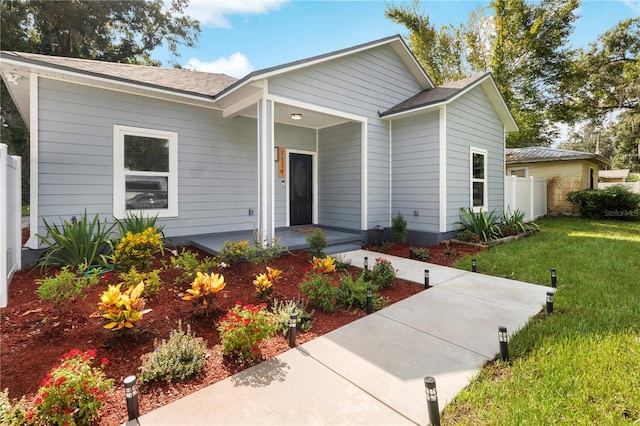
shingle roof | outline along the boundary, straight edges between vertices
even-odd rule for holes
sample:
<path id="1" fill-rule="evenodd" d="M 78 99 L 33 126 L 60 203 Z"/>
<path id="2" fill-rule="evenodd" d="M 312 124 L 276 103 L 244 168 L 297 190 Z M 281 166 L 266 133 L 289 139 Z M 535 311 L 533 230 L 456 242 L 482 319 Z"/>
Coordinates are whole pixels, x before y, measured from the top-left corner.
<path id="1" fill-rule="evenodd" d="M 628 169 L 617 169 L 613 170 L 603 170 L 599 172 L 599 177 L 603 178 L 612 179 L 625 179 L 628 177 L 630 170 Z"/>
<path id="2" fill-rule="evenodd" d="M 546 161 L 561 161 L 585 159 L 590 160 L 609 166 L 610 162 L 605 158 L 597 154 L 593 153 L 578 151 L 541 147 L 528 147 L 524 148 L 513 148 L 505 150 L 505 158 L 507 164 L 516 163 L 541 162 Z"/>
<path id="3" fill-rule="evenodd" d="M 58 69 L 96 76 L 158 88 L 169 89 L 180 92 L 208 97 L 214 96 L 237 81 L 237 79 L 228 75 L 203 72 L 184 69 L 176 69 L 99 61 L 19 52 L 7 52 L 3 51 L 1 56 L 9 58 L 19 58 L 35 65 L 42 65 L 53 66 Z"/>
<path id="4" fill-rule="evenodd" d="M 381 113 L 380 116 L 382 117 L 438 103 L 444 102 L 453 97 L 471 85 L 487 76 L 487 74 L 471 77 L 446 84 L 425 90 Z"/>

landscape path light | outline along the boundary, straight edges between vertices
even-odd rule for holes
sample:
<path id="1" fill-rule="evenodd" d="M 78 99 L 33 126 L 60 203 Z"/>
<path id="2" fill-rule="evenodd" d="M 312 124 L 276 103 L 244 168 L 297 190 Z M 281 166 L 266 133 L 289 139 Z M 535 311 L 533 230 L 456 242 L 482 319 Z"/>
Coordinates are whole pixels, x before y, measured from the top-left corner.
<path id="1" fill-rule="evenodd" d="M 473 259 L 472 260 L 472 272 L 477 272 L 477 263 L 475 258 Z"/>
<path id="2" fill-rule="evenodd" d="M 296 340 L 297 318 L 297 314 L 293 313 L 290 317 L 289 328 L 289 347 L 293 349 L 296 345 L 295 340 Z"/>
<path id="3" fill-rule="evenodd" d="M 554 306 L 554 292 L 549 290 L 546 294 L 546 313 L 549 314 L 553 313 Z"/>
<path id="4" fill-rule="evenodd" d="M 430 282 L 429 269 L 425 269 L 424 272 L 424 288 L 426 289 L 430 288 Z"/>
<path id="5" fill-rule="evenodd" d="M 435 378 L 431 376 L 426 376 L 424 379 L 425 388 L 427 404 L 429 420 L 429 425 L 440 426 L 440 415 L 439 411 L 436 384 Z"/>
<path id="6" fill-rule="evenodd" d="M 129 421 L 139 418 L 138 393 L 136 383 L 136 376 L 132 375 L 124 378 L 124 385 L 128 417 Z"/>
<path id="7" fill-rule="evenodd" d="M 367 296 L 366 303 L 366 313 L 370 315 L 373 311 L 372 296 L 372 288 L 371 286 L 367 286 L 366 295 Z"/>
<path id="8" fill-rule="evenodd" d="M 550 269 L 551 275 L 551 286 L 554 288 L 558 287 L 557 286 L 557 279 L 556 268 L 552 268 Z"/>
<path id="9" fill-rule="evenodd" d="M 504 326 L 499 326 L 499 337 L 500 357 L 502 361 L 507 361 L 509 357 L 508 344 L 508 337 L 507 328 Z"/>

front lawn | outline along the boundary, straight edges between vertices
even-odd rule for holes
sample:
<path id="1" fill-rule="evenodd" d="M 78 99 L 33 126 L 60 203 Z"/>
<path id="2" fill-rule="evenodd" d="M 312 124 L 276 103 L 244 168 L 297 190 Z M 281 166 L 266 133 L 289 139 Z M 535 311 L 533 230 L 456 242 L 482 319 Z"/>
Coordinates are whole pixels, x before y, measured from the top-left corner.
<path id="1" fill-rule="evenodd" d="M 511 361 L 507 363 L 499 361 L 486 366 L 472 382 L 444 411 L 442 424 L 553 425 L 604 424 L 639 424 L 640 418 L 640 222 L 594 221 L 561 217 L 538 220 L 541 232 L 529 238 L 496 247 L 476 255 L 478 272 L 550 286 L 550 268 L 557 268 L 558 282 L 553 314 L 536 316 L 511 339 L 509 346 Z M 470 269 L 470 257 L 458 259 L 454 267 Z"/>

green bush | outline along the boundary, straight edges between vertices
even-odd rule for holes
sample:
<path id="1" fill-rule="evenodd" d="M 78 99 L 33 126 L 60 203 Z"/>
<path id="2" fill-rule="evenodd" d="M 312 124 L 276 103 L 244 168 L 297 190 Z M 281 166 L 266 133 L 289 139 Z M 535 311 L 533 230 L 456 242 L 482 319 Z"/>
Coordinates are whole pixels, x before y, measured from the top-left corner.
<path id="1" fill-rule="evenodd" d="M 270 240 L 266 238 L 260 238 L 257 229 L 254 233 L 254 250 L 250 259 L 249 260 L 253 263 L 266 265 L 273 259 L 278 257 L 289 249 L 281 246 L 279 237 L 276 237 Z"/>
<path id="2" fill-rule="evenodd" d="M 156 234 L 157 233 L 162 234 L 163 226 L 156 226 L 157 216 L 145 216 L 141 215 L 139 216 L 128 211 L 126 215 L 123 219 L 116 219 L 116 224 L 119 230 L 120 236 L 125 236 L 129 231 L 133 234 L 138 234 L 143 232 L 148 228 L 152 228 Z"/>
<path id="3" fill-rule="evenodd" d="M 339 272 L 346 272 L 351 264 L 351 259 L 347 257 L 340 255 L 334 255 L 330 257 L 332 257 L 334 261 L 335 269 Z"/>
<path id="4" fill-rule="evenodd" d="M 121 273 L 119 276 L 123 282 L 125 287 L 127 288 L 135 286 L 141 282 L 144 282 L 144 290 L 142 294 L 145 297 L 157 295 L 163 287 L 163 283 L 159 275 L 159 271 L 155 270 L 148 272 L 138 272 L 134 266 L 127 272 Z"/>
<path id="5" fill-rule="evenodd" d="M 82 296 L 84 288 L 98 283 L 97 272 L 90 276 L 79 275 L 71 271 L 68 266 L 64 266 L 55 276 L 49 277 L 42 279 L 36 280 L 38 296 L 42 300 L 51 301 L 60 306 L 60 310 L 66 308 L 74 300 Z"/>
<path id="6" fill-rule="evenodd" d="M 393 217 L 392 222 L 391 228 L 393 236 L 395 242 L 404 242 L 408 231 L 407 230 L 408 225 L 406 220 L 400 212 L 397 216 Z"/>
<path id="7" fill-rule="evenodd" d="M 187 323 L 186 332 L 183 331 L 181 322 L 178 322 L 178 329 L 171 332 L 168 342 L 163 339 L 159 344 L 156 338 L 154 342 L 154 351 L 143 361 L 139 375 L 140 383 L 146 383 L 156 380 L 166 381 L 171 380 L 184 380 L 201 371 L 205 366 L 207 342 L 200 338 L 196 338 L 191 332 L 190 326 Z"/>
<path id="8" fill-rule="evenodd" d="M 334 312 L 337 303 L 338 293 L 338 288 L 333 285 L 331 276 L 326 274 L 310 273 L 305 278 L 300 285 L 301 292 L 307 297 L 310 302 L 325 312 Z"/>
<path id="9" fill-rule="evenodd" d="M 222 247 L 218 253 L 218 258 L 224 263 L 228 265 L 245 260 L 251 260 L 255 255 L 255 247 L 249 244 L 249 240 L 244 240 L 242 241 L 225 241 Z"/>
<path id="10" fill-rule="evenodd" d="M 579 191 L 573 191 L 568 194 L 567 200 L 579 207 L 580 214 L 583 218 L 592 219 L 640 220 L 640 194 L 633 193 L 621 185 L 614 185 L 602 190 L 594 189 L 587 189 Z"/>
<path id="11" fill-rule="evenodd" d="M 132 267 L 142 271 L 146 271 L 150 269 L 152 265 L 152 261 L 156 253 L 164 253 L 163 242 L 162 235 L 150 227 L 140 233 L 135 234 L 128 232 L 121 238 L 113 252 L 111 259 L 114 265 L 121 271 L 129 271 Z"/>
<path id="12" fill-rule="evenodd" d="M 170 265 L 163 263 L 163 266 L 165 270 L 174 269 L 180 272 L 180 276 L 177 276 L 174 281 L 175 284 L 189 283 L 193 281 L 196 276 L 197 272 L 206 273 L 211 269 L 220 267 L 220 262 L 216 259 L 208 256 L 199 261 L 197 253 L 183 248 L 179 254 L 176 250 L 172 251 L 173 255 L 170 259 Z"/>
<path id="13" fill-rule="evenodd" d="M 0 425 L 7 426 L 22 426 L 28 423 L 27 422 L 25 417 L 27 413 L 27 404 L 24 397 L 20 400 L 14 400 L 13 403 L 10 401 L 7 388 L 2 392 L 0 392 Z"/>
<path id="14" fill-rule="evenodd" d="M 459 214 L 460 220 L 457 224 L 462 225 L 463 231 L 476 236 L 479 242 L 487 242 L 502 237 L 502 233 L 500 228 L 501 216 L 494 211 L 487 213 L 481 210 L 478 214 L 471 209 L 460 208 Z"/>
<path id="15" fill-rule="evenodd" d="M 532 231 L 539 230 L 539 228 L 536 224 L 532 222 L 526 223 L 524 220 L 525 216 L 525 212 L 519 209 L 517 209 L 512 212 L 509 209 L 503 212 L 503 223 L 502 227 L 503 229 L 502 234 L 512 235 Z"/>
<path id="16" fill-rule="evenodd" d="M 377 258 L 374 266 L 371 271 L 368 275 L 370 279 L 377 289 L 382 289 L 387 287 L 396 277 L 396 272 L 393 267 L 391 262 L 385 259 L 381 258 Z"/>
<path id="17" fill-rule="evenodd" d="M 427 248 L 417 248 L 413 250 L 413 256 L 414 258 L 422 261 L 426 261 L 431 259 L 431 255 L 429 249 Z"/>
<path id="18" fill-rule="evenodd" d="M 82 264 L 92 265 L 100 259 L 100 255 L 108 252 L 110 235 L 114 225 L 108 226 L 106 222 L 100 222 L 98 214 L 89 222 L 86 211 L 79 219 L 64 220 L 60 227 L 56 224 L 51 225 L 43 218 L 44 225 L 47 232 L 47 236 L 36 235 L 47 248 L 45 255 L 39 262 L 43 266 L 57 265 L 64 266 L 74 266 Z"/>
<path id="19" fill-rule="evenodd" d="M 297 300 L 293 299 L 280 301 L 275 298 L 272 305 L 272 310 L 275 318 L 275 322 L 279 330 L 285 335 L 288 333 L 290 326 L 289 322 L 292 314 L 296 314 L 297 322 L 297 330 L 304 332 L 306 332 L 310 330 L 313 324 L 315 311 L 307 312 L 307 303 L 303 300 Z"/>
<path id="20" fill-rule="evenodd" d="M 218 328 L 223 355 L 238 356 L 241 360 L 251 362 L 257 360 L 260 355 L 259 343 L 263 340 L 269 338 L 275 335 L 277 330 L 273 314 L 265 309 L 266 304 L 262 304 L 258 306 L 250 304 L 245 306 L 238 302 L 235 307 L 228 312 L 226 316 L 221 319 Z"/>
<path id="21" fill-rule="evenodd" d="M 348 309 L 353 308 L 366 308 L 367 298 L 367 288 L 372 287 L 372 303 L 374 310 L 378 310 L 386 305 L 386 299 L 379 295 L 377 288 L 374 284 L 366 280 L 365 274 L 360 274 L 358 278 L 354 280 L 349 274 L 346 274 L 341 277 L 338 289 L 338 303 Z"/>
<path id="22" fill-rule="evenodd" d="M 326 234 L 322 230 L 318 228 L 311 235 L 307 236 L 306 240 L 310 247 L 309 257 L 312 258 L 314 257 L 321 258 L 325 257 L 324 250 L 328 245 Z"/>

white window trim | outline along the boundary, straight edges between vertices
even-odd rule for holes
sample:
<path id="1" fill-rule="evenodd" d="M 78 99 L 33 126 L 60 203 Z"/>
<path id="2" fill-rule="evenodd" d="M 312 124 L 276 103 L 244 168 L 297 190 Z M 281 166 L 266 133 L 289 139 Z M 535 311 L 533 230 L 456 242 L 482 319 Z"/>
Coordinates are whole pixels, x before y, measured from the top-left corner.
<path id="1" fill-rule="evenodd" d="M 488 171 L 487 167 L 488 165 L 488 157 L 487 150 L 479 148 L 470 147 L 470 152 L 469 156 L 470 168 L 469 196 L 470 204 L 472 211 L 477 213 L 481 211 L 488 212 L 488 181 L 487 177 Z M 473 173 L 473 154 L 480 154 L 484 156 L 484 179 L 478 179 L 474 178 Z M 473 206 L 473 182 L 483 182 L 483 206 Z"/>
<path id="2" fill-rule="evenodd" d="M 114 176 L 113 199 L 114 218 L 121 219 L 126 216 L 127 212 L 141 216 L 178 217 L 178 136 L 177 132 L 165 131 L 127 126 L 119 125 L 114 125 L 114 159 L 113 166 Z M 127 210 L 125 196 L 126 189 L 125 182 L 124 157 L 124 135 L 130 135 L 163 139 L 169 140 L 169 161 L 168 186 L 168 209 L 141 210 Z M 152 173 L 157 176 L 160 173 Z"/>

